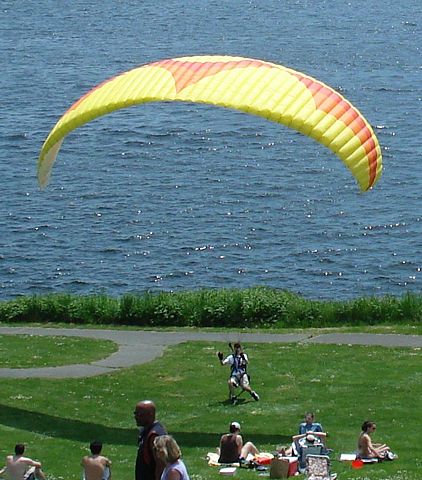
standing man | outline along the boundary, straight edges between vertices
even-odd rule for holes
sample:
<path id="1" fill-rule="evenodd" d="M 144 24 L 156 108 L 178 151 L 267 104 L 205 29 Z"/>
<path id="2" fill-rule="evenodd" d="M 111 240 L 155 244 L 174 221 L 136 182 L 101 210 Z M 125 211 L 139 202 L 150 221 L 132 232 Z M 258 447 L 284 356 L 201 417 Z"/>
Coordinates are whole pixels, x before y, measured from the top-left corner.
<path id="1" fill-rule="evenodd" d="M 236 390 L 239 386 L 243 391 L 247 391 L 255 401 L 258 401 L 260 397 L 255 391 L 251 389 L 249 382 L 249 375 L 247 374 L 248 356 L 243 351 L 240 343 L 235 343 L 232 354 L 228 355 L 224 360 L 223 352 L 218 352 L 217 354 L 220 361 L 221 365 L 229 364 L 231 368 L 230 375 L 228 382 L 230 401 L 235 405 L 237 401 Z M 229 344 L 230 348 L 231 344 Z"/>
<path id="2" fill-rule="evenodd" d="M 156 409 L 155 405 L 152 401 L 146 400 L 138 403 L 135 408 L 134 415 L 137 426 L 141 427 L 138 439 L 138 449 L 135 470 L 135 480 L 160 480 L 161 474 L 165 467 L 165 464 L 157 458 L 153 447 L 154 439 L 158 436 L 167 434 L 165 428 L 155 419 L 156 413 Z"/>
<path id="3" fill-rule="evenodd" d="M 102 443 L 99 441 L 92 441 L 90 447 L 91 455 L 83 457 L 81 463 L 84 470 L 83 480 L 111 480 L 111 462 L 108 458 L 101 455 L 102 447 Z"/>

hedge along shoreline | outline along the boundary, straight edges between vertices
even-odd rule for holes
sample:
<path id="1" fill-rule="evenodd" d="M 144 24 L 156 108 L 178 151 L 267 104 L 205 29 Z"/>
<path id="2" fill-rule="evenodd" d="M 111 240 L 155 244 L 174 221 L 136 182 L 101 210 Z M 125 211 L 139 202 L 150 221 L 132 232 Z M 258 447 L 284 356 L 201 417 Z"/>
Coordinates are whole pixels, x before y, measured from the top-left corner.
<path id="1" fill-rule="evenodd" d="M 83 296 L 65 293 L 25 297 L 0 302 L 0 321 L 12 323 L 57 323 L 119 325 L 144 327 L 173 326 L 200 327 L 275 328 L 299 328 L 394 324 L 417 325 L 422 321 L 422 295 L 407 293 L 401 297 L 390 296 L 361 298 L 348 301 L 325 301 L 307 300 L 296 294 L 285 291 L 263 287 L 246 289 L 225 289 L 134 294 L 127 294 L 119 298 L 113 298 L 102 294 Z"/>

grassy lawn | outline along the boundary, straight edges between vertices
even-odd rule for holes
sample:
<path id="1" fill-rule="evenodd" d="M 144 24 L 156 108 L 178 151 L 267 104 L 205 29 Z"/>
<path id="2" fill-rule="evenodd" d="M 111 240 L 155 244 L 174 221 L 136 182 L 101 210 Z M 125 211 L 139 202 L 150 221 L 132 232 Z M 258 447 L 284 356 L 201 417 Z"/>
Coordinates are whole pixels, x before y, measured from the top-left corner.
<path id="1" fill-rule="evenodd" d="M 25 368 L 55 366 L 59 366 L 71 364 L 89 363 L 106 357 L 117 351 L 118 347 L 114 342 L 110 341 L 90 339 L 84 339 L 76 337 L 62 337 L 58 336 L 46 337 L 27 335 L 0 335 L 0 368 Z"/>
<path id="2" fill-rule="evenodd" d="M 237 406 L 228 405 L 226 382 L 228 370 L 218 364 L 215 353 L 219 349 L 227 349 L 225 344 L 197 342 L 169 347 L 164 356 L 148 364 L 93 378 L 60 380 L 38 379 L 1 379 L 0 435 L 0 458 L 11 452 L 15 443 L 26 442 L 28 456 L 41 460 L 50 479 L 75 480 L 81 478 L 80 459 L 87 451 L 87 444 L 96 437 L 105 443 L 103 452 L 113 460 L 113 477 L 118 480 L 133 480 L 137 433 L 132 413 L 137 401 L 148 398 L 156 402 L 160 419 L 181 446 L 192 480 L 220 478 L 217 468 L 208 467 L 204 459 L 208 451 L 213 451 L 232 420 L 241 422 L 244 440 L 252 440 L 261 450 L 272 451 L 278 445 L 287 444 L 306 411 L 313 410 L 329 435 L 329 446 L 334 449 L 333 459 L 341 454 L 354 452 L 362 421 L 374 418 L 378 427 L 374 440 L 385 442 L 400 456 L 397 461 L 364 467 L 360 470 L 352 470 L 350 465 L 333 460 L 333 468 L 340 479 L 357 480 L 415 480 L 421 478 L 422 458 L 419 447 L 422 437 L 418 426 L 422 403 L 422 374 L 420 349 L 354 346 L 251 344 L 246 345 L 251 361 L 252 386 L 260 393 L 261 401 L 255 402 L 244 394 Z M 258 477 L 258 472 L 242 470 L 235 475 L 246 480 Z M 21 358 L 31 354 L 22 345 L 16 349 Z M 86 350 L 92 349 L 92 340 L 80 339 Z M 51 354 L 50 362 L 58 355 L 57 351 Z"/>

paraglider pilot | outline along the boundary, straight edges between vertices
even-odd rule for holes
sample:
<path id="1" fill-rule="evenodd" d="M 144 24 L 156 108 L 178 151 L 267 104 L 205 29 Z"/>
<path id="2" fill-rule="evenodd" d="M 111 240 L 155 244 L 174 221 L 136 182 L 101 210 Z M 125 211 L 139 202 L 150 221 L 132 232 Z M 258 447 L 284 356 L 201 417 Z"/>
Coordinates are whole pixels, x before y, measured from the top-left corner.
<path id="1" fill-rule="evenodd" d="M 246 391 L 250 394 L 255 401 L 259 401 L 259 396 L 250 386 L 250 378 L 247 372 L 247 367 L 249 362 L 247 354 L 243 352 L 242 347 L 240 343 L 236 343 L 232 346 L 230 342 L 228 346 L 232 349 L 232 353 L 225 358 L 222 352 L 220 350 L 217 354 L 220 361 L 221 365 L 230 365 L 230 376 L 228 380 L 229 397 L 232 404 L 236 404 L 238 396 L 236 396 L 236 392 L 237 388 L 241 387 L 241 392 Z"/>

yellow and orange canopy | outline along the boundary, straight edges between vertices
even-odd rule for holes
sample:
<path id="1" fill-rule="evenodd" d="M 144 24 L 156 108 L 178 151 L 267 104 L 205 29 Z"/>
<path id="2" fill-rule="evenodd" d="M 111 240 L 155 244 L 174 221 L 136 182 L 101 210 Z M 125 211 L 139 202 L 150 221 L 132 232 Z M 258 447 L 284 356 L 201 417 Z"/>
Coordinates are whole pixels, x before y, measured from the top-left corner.
<path id="1" fill-rule="evenodd" d="M 100 116 L 125 107 L 148 102 L 171 101 L 206 103 L 254 114 L 297 130 L 329 148 L 345 163 L 363 190 L 367 190 L 375 184 L 381 174 L 382 166 L 381 150 L 377 139 L 370 125 L 360 112 L 341 95 L 326 85 L 311 77 L 283 66 L 259 60 L 226 56 L 192 56 L 155 62 L 127 71 L 100 84 L 74 103 L 53 128 L 43 145 L 38 162 L 38 177 L 41 187 L 47 185 L 51 169 L 65 136 L 78 127 Z"/>

